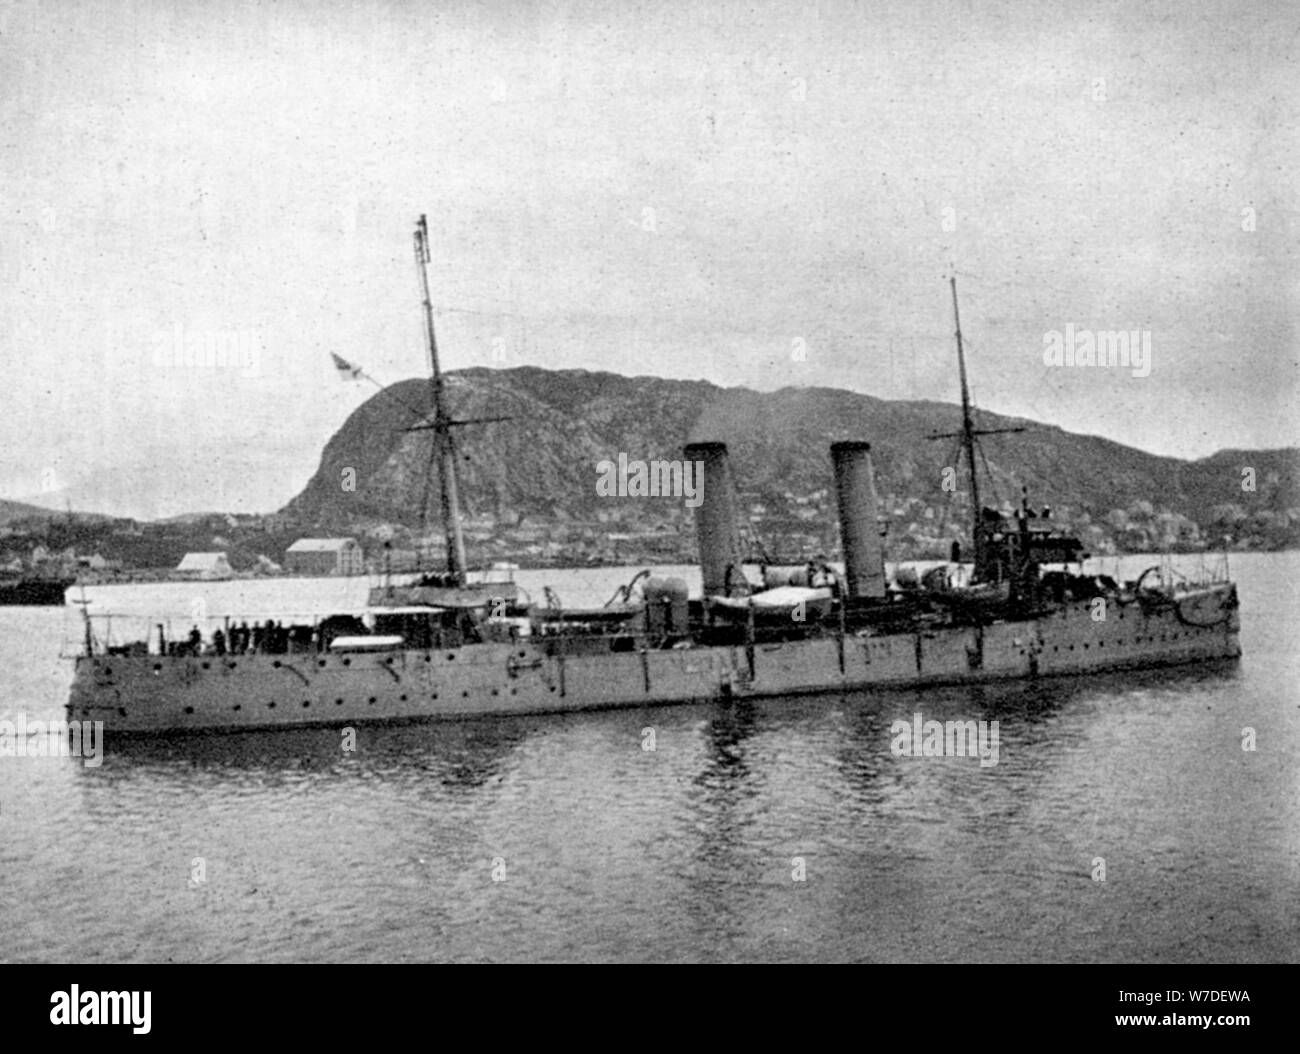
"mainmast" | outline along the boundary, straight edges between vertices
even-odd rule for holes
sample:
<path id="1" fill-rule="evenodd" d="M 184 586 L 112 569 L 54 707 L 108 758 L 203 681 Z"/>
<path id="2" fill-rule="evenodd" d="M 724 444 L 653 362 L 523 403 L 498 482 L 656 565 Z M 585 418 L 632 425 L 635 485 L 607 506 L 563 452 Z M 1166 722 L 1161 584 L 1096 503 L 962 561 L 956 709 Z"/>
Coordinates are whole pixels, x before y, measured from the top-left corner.
<path id="1" fill-rule="evenodd" d="M 955 334 L 959 365 L 963 421 L 962 440 L 966 456 L 970 481 L 973 521 L 974 538 L 978 556 L 981 512 L 982 508 L 980 499 L 975 458 L 975 431 L 973 425 L 956 290 L 955 275 L 950 278 L 955 326 Z"/>
<path id="2" fill-rule="evenodd" d="M 459 510 L 457 450 L 451 421 L 446 411 L 443 380 L 439 364 L 427 269 L 431 258 L 426 215 L 422 214 L 414 231 L 414 249 L 421 280 L 430 365 L 430 391 L 433 410 L 433 458 L 438 464 L 441 503 L 447 551 L 447 570 L 455 585 L 464 585 L 466 577 L 466 557 Z"/>
<path id="3" fill-rule="evenodd" d="M 990 558 L 988 530 L 984 522 L 976 466 L 976 438 L 982 435 L 1024 432 L 1022 427 L 991 429 L 978 429 L 974 428 L 960 323 L 955 276 L 949 278 L 952 296 L 962 402 L 962 430 L 957 433 L 947 433 L 929 436 L 931 439 L 959 437 L 965 453 L 969 477 L 972 508 L 972 534 L 975 581 L 985 581 L 997 575 L 996 561 Z"/>

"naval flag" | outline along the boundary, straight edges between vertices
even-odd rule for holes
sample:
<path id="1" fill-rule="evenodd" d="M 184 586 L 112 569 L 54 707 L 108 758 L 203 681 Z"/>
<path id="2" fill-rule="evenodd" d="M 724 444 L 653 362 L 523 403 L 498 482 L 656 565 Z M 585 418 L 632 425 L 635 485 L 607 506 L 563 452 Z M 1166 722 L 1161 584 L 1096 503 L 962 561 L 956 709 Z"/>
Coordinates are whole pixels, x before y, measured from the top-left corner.
<path id="1" fill-rule="evenodd" d="M 337 354 L 331 353 L 334 364 L 339 371 L 340 379 L 345 380 L 353 380 L 360 379 L 364 372 L 359 368 L 352 365 Z"/>

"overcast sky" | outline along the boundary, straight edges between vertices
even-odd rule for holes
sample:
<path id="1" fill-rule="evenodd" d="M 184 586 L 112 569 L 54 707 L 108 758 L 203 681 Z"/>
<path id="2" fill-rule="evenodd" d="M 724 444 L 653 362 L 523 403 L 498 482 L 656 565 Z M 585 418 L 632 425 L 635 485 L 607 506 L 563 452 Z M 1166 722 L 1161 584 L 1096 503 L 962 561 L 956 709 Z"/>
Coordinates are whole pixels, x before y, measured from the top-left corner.
<path id="1" fill-rule="evenodd" d="M 2 215 L 0 497 L 147 517 L 206 509 L 270 512 L 292 498 L 317 467 L 322 446 L 373 387 L 339 382 L 328 356 L 334 350 L 387 383 L 423 373 L 425 360 L 410 228 L 428 212 L 443 367 L 532 365 L 711 380 L 765 390 L 800 384 L 843 387 L 887 398 L 957 399 L 948 276 L 955 267 L 977 403 L 1166 454 L 1200 458 L 1222 448 L 1297 445 L 1299 15 L 1291 4 L 851 3 L 732 4 L 707 2 L 181 3 L 10 3 L 0 8 Z M 1075 329 L 1150 331 L 1151 371 L 1044 365 L 1045 333 Z M 238 354 L 224 368 L 185 365 L 185 341 L 224 338 Z"/>

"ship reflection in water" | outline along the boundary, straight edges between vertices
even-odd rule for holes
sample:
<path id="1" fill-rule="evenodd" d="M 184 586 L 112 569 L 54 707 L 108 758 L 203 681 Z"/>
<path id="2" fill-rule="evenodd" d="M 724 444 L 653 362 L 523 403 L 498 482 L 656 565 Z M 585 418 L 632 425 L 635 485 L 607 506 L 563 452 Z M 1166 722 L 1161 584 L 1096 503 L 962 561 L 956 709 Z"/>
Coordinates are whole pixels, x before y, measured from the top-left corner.
<path id="1" fill-rule="evenodd" d="M 1150 788 L 1151 753 L 1189 755 L 1187 744 L 1227 734 L 1237 666 L 914 692 L 761 700 L 628 711 L 358 727 L 354 751 L 342 749 L 349 730 L 334 728 L 128 740 L 110 746 L 100 769 L 76 767 L 77 803 L 68 819 L 95 868 L 119 873 L 140 903 L 128 916 L 86 920 L 68 957 L 333 960 L 696 959 L 981 959 L 1126 957 L 1116 946 L 1135 919 L 1111 911 L 1107 885 L 1092 881 L 1093 859 L 1102 856 L 1132 897 L 1132 868 L 1141 869 L 1140 911 L 1170 914 L 1172 845 L 1213 835 L 1177 783 Z M 890 725 L 920 713 L 925 719 L 999 722 L 999 764 L 981 768 L 978 758 L 900 758 L 891 751 Z M 1171 829 L 1152 832 L 1151 795 L 1164 797 L 1156 826 L 1180 814 Z M 64 896 L 89 895 L 79 874 L 64 873 Z M 58 953 L 34 945 L 16 956 Z"/>

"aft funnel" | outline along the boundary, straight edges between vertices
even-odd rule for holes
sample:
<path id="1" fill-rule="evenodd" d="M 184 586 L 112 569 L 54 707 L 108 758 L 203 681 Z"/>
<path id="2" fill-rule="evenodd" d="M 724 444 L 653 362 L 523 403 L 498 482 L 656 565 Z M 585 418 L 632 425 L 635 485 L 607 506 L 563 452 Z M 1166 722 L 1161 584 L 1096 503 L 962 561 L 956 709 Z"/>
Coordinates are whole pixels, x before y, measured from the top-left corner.
<path id="1" fill-rule="evenodd" d="M 743 575 L 736 525 L 734 495 L 726 444 L 719 442 L 688 443 L 683 452 L 687 461 L 696 463 L 696 471 L 702 463 L 702 476 L 697 476 L 697 486 L 702 488 L 702 500 L 695 512 L 704 597 L 748 593 L 748 586 Z"/>
<path id="2" fill-rule="evenodd" d="M 862 441 L 846 441 L 832 444 L 830 448 L 833 462 L 848 596 L 852 598 L 883 598 L 886 594 L 883 544 L 877 520 L 877 502 L 869 443 Z"/>

